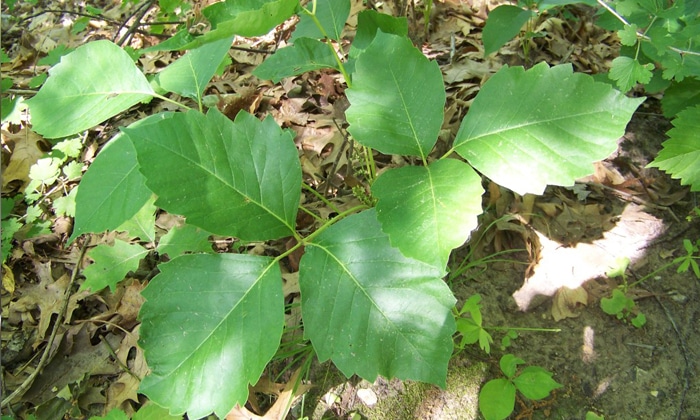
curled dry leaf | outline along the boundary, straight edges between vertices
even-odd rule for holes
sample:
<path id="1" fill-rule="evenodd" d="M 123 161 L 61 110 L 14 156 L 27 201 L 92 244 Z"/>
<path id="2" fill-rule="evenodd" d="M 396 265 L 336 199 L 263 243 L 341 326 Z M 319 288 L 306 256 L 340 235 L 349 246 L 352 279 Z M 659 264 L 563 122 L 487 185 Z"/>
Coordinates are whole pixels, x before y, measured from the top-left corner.
<path id="1" fill-rule="evenodd" d="M 567 318 L 571 318 L 578 317 L 580 314 L 573 311 L 580 305 L 578 304 L 587 305 L 588 294 L 583 287 L 579 287 L 572 289 L 564 286 L 559 289 L 554 296 L 551 311 L 554 320 L 557 321 Z"/>
<path id="2" fill-rule="evenodd" d="M 300 383 L 299 377 L 302 369 L 297 369 L 287 383 L 283 384 L 274 383 L 266 378 L 262 378 L 255 386 L 251 388 L 251 397 L 257 392 L 267 394 L 276 395 L 277 399 L 273 405 L 263 416 L 259 416 L 253 413 L 244 407 L 237 405 L 227 414 L 225 420 L 284 420 L 295 400 L 310 389 L 311 385 Z"/>

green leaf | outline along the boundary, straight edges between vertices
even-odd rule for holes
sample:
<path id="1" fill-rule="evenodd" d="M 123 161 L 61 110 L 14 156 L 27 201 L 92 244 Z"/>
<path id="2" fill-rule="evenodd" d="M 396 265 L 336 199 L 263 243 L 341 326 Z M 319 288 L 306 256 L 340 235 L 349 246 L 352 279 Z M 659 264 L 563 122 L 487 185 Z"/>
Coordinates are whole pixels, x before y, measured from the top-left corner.
<path id="1" fill-rule="evenodd" d="M 52 206 L 56 216 L 63 216 L 74 217 L 75 215 L 76 206 L 75 202 L 78 189 L 77 185 L 76 187 L 71 190 L 68 195 L 60 197 L 55 199 Z"/>
<path id="2" fill-rule="evenodd" d="M 372 9 L 361 11 L 358 15 L 357 30 L 350 49 L 349 56 L 355 58 L 369 46 L 375 38 L 378 31 L 388 34 L 394 34 L 403 37 L 407 37 L 408 33 L 408 25 L 406 17 L 394 17 L 390 15 L 380 13 Z"/>
<path id="3" fill-rule="evenodd" d="M 83 270 L 86 281 L 81 285 L 80 290 L 90 290 L 95 293 L 108 286 L 113 293 L 116 289 L 116 285 L 131 271 L 135 271 L 138 268 L 139 262 L 149 251 L 137 244 L 132 244 L 119 240 L 114 240 L 114 246 L 111 246 L 102 244 L 89 251 L 88 256 L 95 261 Z"/>
<path id="4" fill-rule="evenodd" d="M 518 365 L 525 363 L 522 359 L 516 357 L 512 354 L 506 354 L 501 357 L 499 364 L 500 368 L 506 377 L 511 378 L 515 375 L 516 371 Z"/>
<path id="5" fill-rule="evenodd" d="M 293 45 L 279 49 L 261 64 L 253 71 L 253 75 L 261 79 L 267 79 L 277 83 L 283 78 L 302 74 L 310 71 L 327 68 L 338 68 L 334 54 L 325 43 L 314 39 L 306 38 L 297 38 Z"/>
<path id="6" fill-rule="evenodd" d="M 124 411 L 123 411 L 119 409 L 112 409 L 105 416 L 97 417 L 99 416 L 94 416 L 90 417 L 90 420 L 128 420 L 129 418 Z"/>
<path id="7" fill-rule="evenodd" d="M 52 147 L 53 150 L 58 150 L 62 152 L 67 156 L 73 158 L 79 157 L 82 150 L 82 142 L 80 138 L 74 138 L 61 141 Z"/>
<path id="8" fill-rule="evenodd" d="M 5 219 L 11 215 L 13 210 L 16 203 L 15 198 L 7 197 L 2 197 L 0 200 L 0 205 L 1 219 Z"/>
<path id="9" fill-rule="evenodd" d="M 647 167 L 656 167 L 668 173 L 675 179 L 681 179 L 681 185 L 689 185 L 692 192 L 700 191 L 700 104 L 679 113 L 672 123 L 675 127 L 667 132 L 669 139 L 662 143 L 662 149 L 654 160 Z"/>
<path id="10" fill-rule="evenodd" d="M 160 254 L 166 254 L 172 259 L 182 254 L 187 251 L 195 253 L 200 253 L 212 252 L 212 246 L 209 240 L 210 233 L 194 226 L 187 225 L 172 228 L 169 232 L 160 239 L 157 249 Z"/>
<path id="11" fill-rule="evenodd" d="M 663 113 L 665 117 L 670 118 L 676 117 L 684 109 L 700 105 L 700 80 L 689 78 L 678 83 L 674 83 L 665 91 L 661 101 Z"/>
<path id="12" fill-rule="evenodd" d="M 397 249 L 391 247 L 388 237 L 382 233 L 375 211 L 371 209 L 348 217 L 322 232 L 312 243 L 308 243 L 300 264 L 300 283 L 305 336 L 310 339 L 321 362 L 330 358 L 347 377 L 356 374 L 372 382 L 379 375 L 389 378 L 412 379 L 445 386 L 447 367 L 453 348 L 452 335 L 455 331 L 454 317 L 451 312 L 455 299 L 441 277 L 441 271 L 424 263 L 404 257 Z"/>
<path id="13" fill-rule="evenodd" d="M 301 195 L 301 169 L 292 133 L 282 130 L 270 116 L 262 122 L 246 112 L 239 112 L 234 123 L 214 108 L 205 115 L 194 111 L 164 115 L 158 123 L 123 129 L 134 142 L 141 171 L 147 178 L 146 184 L 158 197 L 157 206 L 171 213 L 185 216 L 188 223 L 219 235 L 234 236 L 246 241 L 275 239 L 293 234 L 296 224 L 296 215 Z"/>
<path id="14" fill-rule="evenodd" d="M 479 340 L 482 327 L 476 323 L 473 319 L 461 318 L 456 320 L 456 326 L 457 330 L 462 336 L 460 347 L 464 347 L 465 344 L 474 344 Z"/>
<path id="15" fill-rule="evenodd" d="M 136 214 L 113 230 L 121 232 L 124 231 L 128 232 L 130 238 L 138 238 L 143 242 L 155 242 L 155 214 L 157 209 L 154 203 L 156 199 L 152 196 Z"/>
<path id="16" fill-rule="evenodd" d="M 593 162 L 604 159 L 617 149 L 617 140 L 624 134 L 626 125 L 635 110 L 644 99 L 627 97 L 607 84 L 597 83 L 588 75 L 573 72 L 571 65 L 561 65 L 550 68 L 546 63 L 541 63 L 526 71 L 520 67 L 504 67 L 487 81 L 475 99 L 461 125 L 454 144 L 454 149 L 480 172 L 495 182 L 520 194 L 541 194 L 547 185 L 573 185 L 575 180 L 593 172 Z"/>
<path id="17" fill-rule="evenodd" d="M 501 5 L 492 10 L 489 14 L 483 32 L 484 55 L 487 56 L 499 49 L 509 41 L 519 34 L 522 27 L 528 20 L 537 15 L 533 11 L 510 5 Z"/>
<path id="18" fill-rule="evenodd" d="M 40 87 L 47 79 L 48 75 L 45 73 L 41 73 L 31 79 L 28 83 L 28 87 L 32 88 L 30 89 L 35 89 Z"/>
<path id="19" fill-rule="evenodd" d="M 232 254 L 193 254 L 181 256 L 159 266 L 161 271 L 141 293 L 146 300 L 140 311 L 141 327 L 139 344 L 143 348 L 151 373 L 143 379 L 139 390 L 155 403 L 168 408 L 171 414 L 188 413 L 189 418 L 201 418 L 212 412 L 222 418 L 237 404 L 244 405 L 248 397 L 248 386 L 257 382 L 264 368 L 279 347 L 284 324 L 284 306 L 281 276 L 278 264 L 270 258 L 250 255 Z"/>
<path id="20" fill-rule="evenodd" d="M 14 234 L 22 228 L 23 224 L 16 218 L 13 217 L 8 219 L 2 220 L 0 223 L 0 230 L 2 233 L 1 249 L 2 255 L 2 262 L 4 263 L 9 255 L 12 249 L 13 245 L 12 241 Z"/>
<path id="21" fill-rule="evenodd" d="M 513 382 L 518 390 L 527 398 L 531 400 L 536 400 L 543 399 L 549 396 L 550 392 L 555 389 L 563 387 L 563 386 L 552 379 L 552 373 L 538 366 L 527 366 L 513 381 Z"/>
<path id="22" fill-rule="evenodd" d="M 618 36 L 620 39 L 622 45 L 629 46 L 634 46 L 637 42 L 637 32 L 638 28 L 636 24 L 631 24 L 629 25 L 625 25 L 623 29 L 617 31 Z"/>
<path id="23" fill-rule="evenodd" d="M 61 59 L 60 63 L 49 70 L 50 76 L 39 92 L 32 98 L 27 100 L 31 113 L 33 130 L 47 138 L 64 137 L 90 128 L 142 101 L 150 99 L 154 93 L 150 85 L 126 52 L 114 43 L 104 40 L 100 40 L 83 45 Z"/>
<path id="24" fill-rule="evenodd" d="M 609 78 L 615 81 L 619 89 L 623 92 L 627 92 L 638 83 L 644 84 L 649 83 L 653 75 L 654 64 L 650 63 L 643 65 L 636 60 L 629 57 L 621 56 L 613 60 L 609 74 Z"/>
<path id="25" fill-rule="evenodd" d="M 616 288 L 612 292 L 612 296 L 609 298 L 602 298 L 600 302 L 601 309 L 606 313 L 610 315 L 615 315 L 622 314 L 625 309 L 629 309 L 634 306 L 634 302 L 624 294 L 621 290 Z"/>
<path id="26" fill-rule="evenodd" d="M 139 408 L 137 412 L 133 414 L 132 420 L 182 420 L 182 416 L 170 416 L 167 409 L 152 403 L 148 402 L 140 408 Z"/>
<path id="27" fill-rule="evenodd" d="M 372 186 L 373 195 L 378 199 L 377 214 L 383 231 L 389 235 L 392 245 L 400 249 L 404 255 L 431 264 L 441 270 L 445 268 L 451 251 L 465 242 L 473 229 L 477 226 L 477 216 L 483 212 L 481 197 L 484 191 L 481 185 L 481 177 L 466 163 L 453 159 L 444 159 L 431 163 L 428 167 L 408 166 L 387 170 L 379 177 Z"/>
<path id="28" fill-rule="evenodd" d="M 80 178 L 82 175 L 82 171 L 84 167 L 83 163 L 76 161 L 71 161 L 62 168 L 62 171 L 68 180 L 74 180 Z"/>
<path id="29" fill-rule="evenodd" d="M 161 88 L 195 100 L 200 104 L 202 94 L 206 86 L 215 73 L 224 56 L 228 53 L 233 37 L 230 37 L 207 44 L 189 52 L 157 74 L 155 81 Z"/>
<path id="30" fill-rule="evenodd" d="M 119 133 L 115 138 L 108 143 L 97 156 L 81 180 L 80 187 L 76 196 L 76 212 L 73 232 L 70 241 L 84 233 L 113 230 L 128 220 L 142 208 L 153 193 L 145 186 L 145 178 L 138 170 L 138 163 L 136 159 L 136 152 L 129 138 Z M 138 124 L 145 124 L 152 119 L 142 120 Z"/>
<path id="31" fill-rule="evenodd" d="M 425 159 L 436 142 L 443 119 L 443 109 L 445 102 L 445 93 L 441 72 L 436 62 L 428 60 L 407 38 L 379 32 L 372 43 L 357 60 L 351 88 L 346 90 L 347 97 L 351 105 L 345 113 L 350 126 L 349 130 L 356 140 L 385 154 L 414 155 Z"/>
<path id="32" fill-rule="evenodd" d="M 322 32 L 308 13 L 304 12 L 300 13 L 300 20 L 295 30 L 292 35 L 292 41 L 296 42 L 297 39 L 304 38 L 322 39 L 327 37 L 334 40 L 339 41 L 342 36 L 342 32 L 346 21 L 350 13 L 351 4 L 350 0 L 316 0 L 316 6 L 315 15 L 324 31 Z M 310 9 L 312 6 L 311 1 L 305 6 Z"/>
<path id="33" fill-rule="evenodd" d="M 490 354 L 490 345 L 493 344 L 493 339 L 489 333 L 482 327 L 479 331 L 479 345 L 482 350 L 488 354 Z"/>
<path id="34" fill-rule="evenodd" d="M 54 183 L 60 175 L 61 160 L 57 158 L 42 158 L 30 167 L 29 178 L 35 181 L 38 181 L 45 185 L 50 185 Z"/>
<path id="35" fill-rule="evenodd" d="M 257 0 L 227 0 L 223 2 L 215 3 L 202 10 L 202 14 L 210 21 L 213 29 L 203 35 L 184 45 L 180 45 L 178 49 L 190 49 L 198 47 L 207 43 L 229 38 L 234 35 L 239 35 L 245 37 L 253 37 L 265 35 L 276 26 L 282 23 L 294 14 L 299 4 L 297 0 L 279 0 L 275 1 Z M 187 39 L 186 34 L 183 39 Z"/>
<path id="36" fill-rule="evenodd" d="M 502 378 L 488 381 L 482 388 L 479 394 L 479 409 L 486 420 L 501 420 L 507 418 L 513 411 L 515 404 L 515 400 L 516 388 L 511 382 Z"/>
<path id="37" fill-rule="evenodd" d="M 633 318 L 631 320 L 632 325 L 636 327 L 637 328 L 642 328 L 646 323 L 646 318 L 644 314 L 643 313 L 639 313 Z"/>

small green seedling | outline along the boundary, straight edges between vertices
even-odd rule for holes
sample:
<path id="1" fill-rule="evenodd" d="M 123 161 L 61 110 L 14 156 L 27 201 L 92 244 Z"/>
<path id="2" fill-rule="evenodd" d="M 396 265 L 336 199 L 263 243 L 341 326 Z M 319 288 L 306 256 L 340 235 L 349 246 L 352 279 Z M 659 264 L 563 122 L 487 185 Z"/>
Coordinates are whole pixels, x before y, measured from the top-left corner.
<path id="1" fill-rule="evenodd" d="M 475 294 L 466 301 L 460 310 L 453 308 L 457 329 L 457 334 L 461 335 L 461 339 L 456 346 L 459 351 L 463 350 L 467 344 L 472 344 L 479 342 L 480 348 L 488 354 L 490 354 L 490 346 L 494 341 L 491 335 L 487 330 L 498 331 L 507 331 L 501 342 L 501 349 L 504 350 L 511 345 L 511 341 L 518 337 L 517 331 L 561 332 L 560 329 L 533 328 L 523 327 L 484 327 L 480 306 L 481 298 L 480 294 Z M 467 312 L 471 318 L 463 317 Z"/>
<path id="2" fill-rule="evenodd" d="M 487 353 L 490 353 L 490 346 L 493 342 L 493 338 L 486 330 L 483 326 L 483 320 L 479 304 L 482 298 L 478 293 L 466 300 L 461 310 L 455 312 L 457 331 L 462 337 L 458 346 L 461 351 L 467 344 L 473 344 L 478 341 L 481 349 Z M 468 312 L 471 318 L 465 318 L 461 316 Z"/>
<path id="3" fill-rule="evenodd" d="M 523 396 L 531 400 L 540 400 L 548 397 L 552 390 L 563 386 L 552 379 L 552 373 L 539 366 L 529 366 L 516 373 L 517 365 L 526 363 L 521 359 L 511 354 L 506 354 L 500 360 L 500 367 L 506 378 L 500 378 L 491 380 L 482 387 L 479 396 L 479 409 L 486 420 L 499 420 L 507 418 L 513 411 L 515 404 L 516 390 L 520 392 Z"/>
<path id="4" fill-rule="evenodd" d="M 630 259 L 626 257 L 616 258 L 616 265 L 605 273 L 610 278 L 622 277 L 623 283 L 614 289 L 610 298 L 602 298 L 600 305 L 602 310 L 609 315 L 615 315 L 618 319 L 631 322 L 635 327 L 640 328 L 645 325 L 646 321 L 645 315 L 639 311 L 633 299 L 626 294 L 630 287 L 627 283 L 626 271 L 630 263 Z"/>
<path id="5" fill-rule="evenodd" d="M 680 257 L 676 258 L 671 262 L 662 266 L 653 272 L 648 274 L 631 284 L 627 283 L 626 271 L 630 262 L 628 258 L 621 258 L 617 260 L 617 265 L 606 273 L 610 278 L 623 277 L 623 283 L 613 290 L 611 297 L 601 299 L 601 309 L 605 312 L 611 315 L 615 315 L 618 319 L 629 320 L 631 324 L 640 329 L 646 322 L 646 317 L 638 309 L 633 299 L 629 297 L 627 293 L 630 289 L 663 271 L 677 264 L 676 272 L 681 273 L 687 272 L 692 268 L 696 278 L 700 279 L 700 267 L 697 262 L 700 258 L 700 239 L 694 243 L 688 239 L 684 239 L 683 244 L 686 254 Z"/>
<path id="6" fill-rule="evenodd" d="M 693 244 L 689 239 L 684 239 L 683 244 L 687 254 L 673 260 L 673 264 L 678 264 L 677 272 L 680 273 L 687 272 L 692 267 L 693 272 L 698 279 L 700 279 L 700 268 L 696 260 L 700 259 L 700 239 Z"/>

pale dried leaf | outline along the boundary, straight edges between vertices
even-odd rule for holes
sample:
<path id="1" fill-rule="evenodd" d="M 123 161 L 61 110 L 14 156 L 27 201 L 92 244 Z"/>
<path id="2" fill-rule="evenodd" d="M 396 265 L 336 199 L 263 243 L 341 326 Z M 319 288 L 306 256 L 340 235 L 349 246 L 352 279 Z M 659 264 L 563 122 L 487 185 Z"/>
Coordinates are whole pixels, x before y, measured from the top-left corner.
<path id="1" fill-rule="evenodd" d="M 588 294 L 583 287 L 578 287 L 574 289 L 571 289 L 567 287 L 561 287 L 555 294 L 553 300 L 551 312 L 555 321 L 560 321 L 561 319 L 578 317 L 580 314 L 573 311 L 578 308 L 578 304 L 587 305 Z"/>
<path id="2" fill-rule="evenodd" d="M 311 385 L 300 383 L 299 378 L 302 369 L 297 369 L 290 379 L 286 384 L 280 384 L 274 383 L 263 377 L 251 390 L 251 396 L 255 391 L 279 396 L 273 405 L 263 416 L 259 416 L 251 412 L 244 407 L 237 406 L 229 412 L 225 418 L 227 420 L 284 420 L 295 400 L 310 389 Z"/>

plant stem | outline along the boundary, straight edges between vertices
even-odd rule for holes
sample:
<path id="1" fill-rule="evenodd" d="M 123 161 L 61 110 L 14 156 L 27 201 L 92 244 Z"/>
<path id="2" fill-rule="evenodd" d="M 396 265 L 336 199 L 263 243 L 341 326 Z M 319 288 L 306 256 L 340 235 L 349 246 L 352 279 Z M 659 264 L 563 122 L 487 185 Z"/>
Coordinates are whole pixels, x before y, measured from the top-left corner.
<path id="1" fill-rule="evenodd" d="M 561 332 L 561 328 L 546 328 L 524 327 L 482 327 L 487 330 L 502 331 L 514 330 L 515 331 L 526 331 L 547 332 Z"/>
<path id="2" fill-rule="evenodd" d="M 317 27 L 326 41 L 326 45 L 330 48 L 337 65 L 346 82 L 346 84 L 350 89 L 352 86 L 351 80 L 339 56 L 338 51 L 333 47 L 331 39 L 327 34 L 325 30 L 318 19 L 315 13 L 316 9 L 316 0 L 313 0 L 312 11 L 307 10 L 309 9 L 303 8 L 303 9 L 310 17 Z"/>
<path id="3" fill-rule="evenodd" d="M 306 183 L 302 183 L 302 187 L 311 193 L 317 198 L 323 202 L 326 206 L 330 207 L 333 211 L 337 213 L 341 213 L 341 211 L 329 200 L 317 191 L 307 184 Z"/>
<path id="4" fill-rule="evenodd" d="M 637 285 L 641 283 L 654 276 L 660 272 L 664 271 L 669 268 L 675 265 L 675 262 L 671 262 L 666 264 L 654 271 L 644 276 L 640 279 L 628 285 L 626 285 L 626 289 L 628 289 Z"/>
<path id="5" fill-rule="evenodd" d="M 597 0 L 598 3 L 625 25 L 629 27 L 630 23 L 626 19 L 610 6 L 603 0 Z M 700 52 L 698 52 L 687 50 L 683 50 L 675 47 L 669 46 L 670 50 L 682 55 L 689 55 L 700 56 Z M 652 41 L 650 37 L 644 33 L 637 32 L 637 36 L 642 39 L 649 41 Z"/>
<path id="6" fill-rule="evenodd" d="M 188 110 L 194 109 L 184 104 L 159 94 L 153 93 L 152 96 L 180 107 L 184 108 Z M 201 111 L 201 103 L 200 105 L 200 113 Z"/>
<path id="7" fill-rule="evenodd" d="M 337 216 L 330 220 L 308 236 L 302 239 L 299 243 L 305 245 L 311 242 L 312 240 L 326 229 L 344 218 L 357 212 L 369 208 L 363 204 L 354 207 L 343 212 L 337 215 Z"/>

